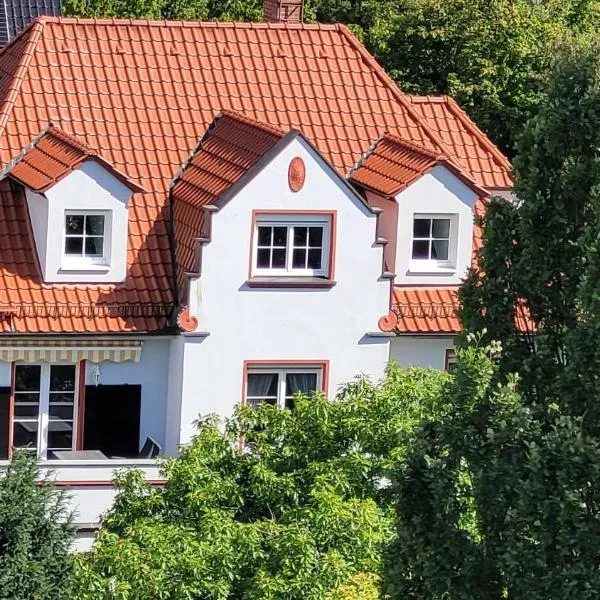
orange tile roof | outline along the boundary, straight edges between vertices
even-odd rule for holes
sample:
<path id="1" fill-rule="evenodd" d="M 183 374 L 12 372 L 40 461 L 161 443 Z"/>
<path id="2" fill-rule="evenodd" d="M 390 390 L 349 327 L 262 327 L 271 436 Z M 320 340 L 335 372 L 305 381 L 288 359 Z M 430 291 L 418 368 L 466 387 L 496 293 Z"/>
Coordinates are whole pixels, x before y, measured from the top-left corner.
<path id="1" fill-rule="evenodd" d="M 448 168 L 469 186 L 481 195 L 487 195 L 486 191 L 481 188 L 463 172 L 452 164 L 444 153 L 427 150 L 393 135 L 386 134 L 374 144 L 353 170 L 350 175 L 351 180 L 363 187 L 389 197 L 393 197 L 410 185 L 431 169 L 438 164 L 442 164 Z"/>
<path id="2" fill-rule="evenodd" d="M 238 113 L 223 110 L 215 119 L 174 180 L 171 189 L 171 195 L 173 210 L 173 223 L 176 242 L 175 250 L 178 273 L 178 283 L 180 290 L 186 291 L 185 274 L 196 271 L 199 267 L 197 256 L 197 238 L 203 234 L 206 212 L 202 210 L 203 206 L 216 204 L 220 198 L 256 164 L 264 154 L 274 147 L 285 136 L 284 132 L 268 125 L 254 121 Z"/>
<path id="3" fill-rule="evenodd" d="M 229 111 L 223 111 L 215 119 L 174 180 L 171 190 L 174 201 L 184 201 L 195 206 L 201 206 L 214 203 L 257 162 L 269 150 L 285 136 L 283 131 L 249 119 L 241 114 Z"/>
<path id="4" fill-rule="evenodd" d="M 148 192 L 134 194 L 129 206 L 128 279 L 107 292 L 103 286 L 78 286 L 74 298 L 68 286 L 45 286 L 38 277 L 17 275 L 14 265 L 34 265 L 33 258 L 9 247 L 0 256 L 0 305 L 15 310 L 33 306 L 64 306 L 95 307 L 89 321 L 82 323 L 78 317 L 38 317 L 12 325 L 17 331 L 41 332 L 156 330 L 166 325 L 164 316 L 124 320 L 106 307 L 118 306 L 120 310 L 149 307 L 159 312 L 176 301 L 168 228 L 167 188 L 219 110 L 233 110 L 287 131 L 297 127 L 341 174 L 346 174 L 383 132 L 390 132 L 427 149 L 445 152 L 462 167 L 471 163 L 477 171 L 468 173 L 476 179 L 483 170 L 480 164 L 460 155 L 468 149 L 466 144 L 449 144 L 422 115 L 421 105 L 410 102 L 344 25 L 249 24 L 96 20 L 41 17 L 0 52 L 0 164 L 5 165 L 25 149 L 50 121 L 99 152 L 112 166 L 141 183 Z M 0 205 L 0 222 L 11 224 L 24 199 L 15 194 L 12 212 Z"/>
<path id="5" fill-rule="evenodd" d="M 457 296 L 458 286 L 440 287 L 421 287 L 395 286 L 393 290 L 392 313 L 393 327 L 387 328 L 401 334 L 419 333 L 440 334 L 456 334 L 462 329 L 455 312 L 459 305 Z"/>
<path id="6" fill-rule="evenodd" d="M 41 279 L 27 212 L 27 207 L 22 188 L 16 188 L 9 180 L 5 179 L 0 182 L 0 333 L 52 333 L 69 332 L 88 333 L 109 332 L 116 333 L 162 329 L 171 308 L 169 298 L 161 287 L 169 282 L 152 276 L 154 269 L 152 262 L 153 254 L 147 251 L 140 252 L 136 264 L 131 264 L 126 282 L 122 285 L 83 286 L 77 285 L 44 285 Z M 143 288 L 136 283 L 140 280 L 144 281 Z"/>
<path id="7" fill-rule="evenodd" d="M 420 117 L 436 132 L 450 156 L 481 186 L 488 188 L 512 188 L 514 183 L 512 176 L 512 167 L 508 160 L 486 135 L 470 118 L 454 99 L 448 96 L 407 96 Z"/>
<path id="8" fill-rule="evenodd" d="M 13 161 L 4 173 L 36 192 L 43 193 L 87 160 L 94 160 L 98 162 L 134 192 L 142 192 L 142 188 L 107 162 L 94 150 L 86 146 L 75 137 L 69 135 L 51 123 L 36 139 L 32 144 L 24 150 L 18 158 Z"/>

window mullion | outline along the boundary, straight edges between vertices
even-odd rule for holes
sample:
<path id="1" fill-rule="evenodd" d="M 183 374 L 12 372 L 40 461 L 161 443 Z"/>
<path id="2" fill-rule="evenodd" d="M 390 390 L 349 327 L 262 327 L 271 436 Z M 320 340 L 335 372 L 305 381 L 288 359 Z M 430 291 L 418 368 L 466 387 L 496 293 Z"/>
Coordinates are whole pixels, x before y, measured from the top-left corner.
<path id="1" fill-rule="evenodd" d="M 287 229 L 286 259 L 286 271 L 290 272 L 292 269 L 293 241 L 295 233 L 295 227 L 290 225 Z"/>

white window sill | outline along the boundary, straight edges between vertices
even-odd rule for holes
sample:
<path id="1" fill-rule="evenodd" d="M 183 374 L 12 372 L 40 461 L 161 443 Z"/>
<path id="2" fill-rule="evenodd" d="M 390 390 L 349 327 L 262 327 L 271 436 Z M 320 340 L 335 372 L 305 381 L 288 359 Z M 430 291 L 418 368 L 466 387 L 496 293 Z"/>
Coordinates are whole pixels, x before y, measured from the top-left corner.
<path id="1" fill-rule="evenodd" d="M 456 267 L 448 264 L 442 264 L 429 261 L 414 261 L 410 263 L 408 274 L 413 275 L 454 275 L 456 272 Z"/>
<path id="2" fill-rule="evenodd" d="M 103 263 L 98 263 L 84 260 L 80 261 L 77 260 L 73 261 L 63 261 L 59 269 L 59 273 L 88 272 L 101 273 L 107 273 L 111 268 L 109 264 Z"/>

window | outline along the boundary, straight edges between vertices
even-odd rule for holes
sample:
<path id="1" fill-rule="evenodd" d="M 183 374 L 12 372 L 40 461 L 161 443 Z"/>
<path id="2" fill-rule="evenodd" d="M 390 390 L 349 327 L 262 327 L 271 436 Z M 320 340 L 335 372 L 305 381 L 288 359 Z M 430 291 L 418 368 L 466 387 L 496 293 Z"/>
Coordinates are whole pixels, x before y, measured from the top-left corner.
<path id="1" fill-rule="evenodd" d="M 22 448 L 35 452 L 39 459 L 52 458 L 53 450 L 72 450 L 75 446 L 75 424 L 77 400 L 77 386 L 78 372 L 76 364 L 42 364 L 38 365 L 26 364 L 16 364 L 14 370 L 14 408 L 12 445 L 16 448 Z"/>
<path id="2" fill-rule="evenodd" d="M 267 219 L 260 218 L 255 224 L 254 239 L 254 245 L 253 274 L 267 276 L 298 276 L 329 277 L 330 222 L 329 218 L 308 218 L 292 222 L 274 216 Z"/>
<path id="3" fill-rule="evenodd" d="M 65 232 L 64 253 L 67 258 L 82 258 L 90 260 L 92 262 L 103 262 L 106 256 L 105 250 L 107 245 L 106 234 L 106 226 L 107 216 L 104 214 L 79 214 L 68 212 L 65 216 Z"/>
<path id="4" fill-rule="evenodd" d="M 273 367 L 254 367 L 248 370 L 246 382 L 245 399 L 251 405 L 265 403 L 282 408 L 292 409 L 294 405 L 294 398 L 297 393 L 309 394 L 322 389 L 323 371 L 322 367 L 287 367 L 283 368 Z"/>
<path id="5" fill-rule="evenodd" d="M 418 260 L 444 262 L 450 262 L 451 230 L 451 223 L 452 219 L 449 216 L 445 217 L 436 217 L 421 215 L 415 215 L 413 224 L 412 260 Z"/>
<path id="6" fill-rule="evenodd" d="M 453 372 L 456 366 L 456 354 L 454 349 L 447 349 L 445 356 L 445 370 L 450 373 Z"/>

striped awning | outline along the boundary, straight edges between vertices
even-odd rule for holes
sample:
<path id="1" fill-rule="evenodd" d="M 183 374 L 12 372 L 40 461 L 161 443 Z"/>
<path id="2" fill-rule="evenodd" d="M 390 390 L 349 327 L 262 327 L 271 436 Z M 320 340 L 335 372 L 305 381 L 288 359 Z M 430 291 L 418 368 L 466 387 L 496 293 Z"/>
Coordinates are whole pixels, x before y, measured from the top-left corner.
<path id="1" fill-rule="evenodd" d="M 84 360 L 96 363 L 107 361 L 118 362 L 130 361 L 139 362 L 141 357 L 142 341 L 138 340 L 54 340 L 0 339 L 0 361 L 5 362 L 22 361 L 30 363 L 47 362 L 51 363 L 64 362 L 74 363 Z"/>

